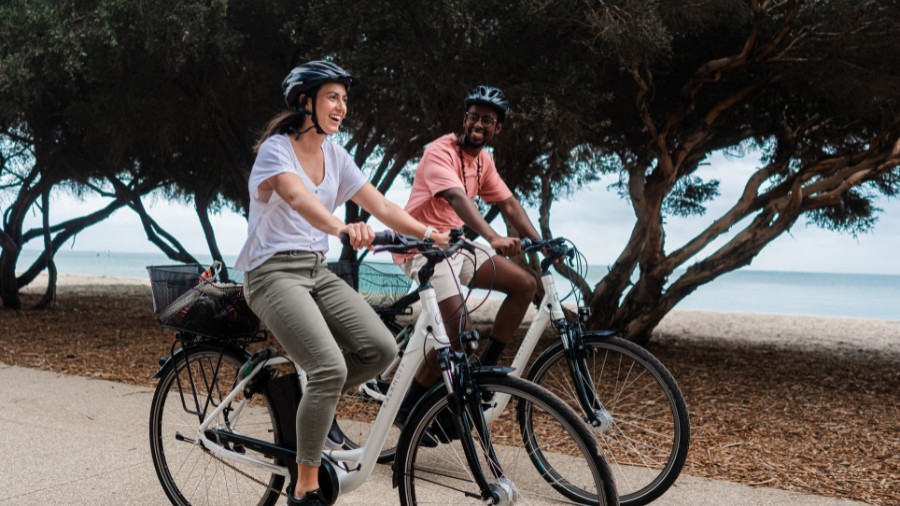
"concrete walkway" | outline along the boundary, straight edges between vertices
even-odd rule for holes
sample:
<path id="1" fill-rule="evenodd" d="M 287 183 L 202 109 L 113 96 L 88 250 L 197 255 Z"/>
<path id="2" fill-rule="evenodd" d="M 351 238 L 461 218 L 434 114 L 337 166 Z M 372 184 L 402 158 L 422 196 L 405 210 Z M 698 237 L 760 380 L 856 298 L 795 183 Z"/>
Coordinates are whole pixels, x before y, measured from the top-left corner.
<path id="1" fill-rule="evenodd" d="M 0 505 L 114 505 L 119 506 L 168 504 L 154 471 L 147 440 L 149 407 L 153 393 L 151 389 L 0 364 L 0 475 Z M 863 503 L 792 493 L 774 489 L 682 476 L 671 490 L 654 504 L 662 506 L 746 506 L 769 505 L 820 506 L 854 505 Z M 397 493 L 390 485 L 389 466 L 376 466 L 376 470 L 364 486 L 340 497 L 338 504 L 394 505 L 399 503 Z"/>

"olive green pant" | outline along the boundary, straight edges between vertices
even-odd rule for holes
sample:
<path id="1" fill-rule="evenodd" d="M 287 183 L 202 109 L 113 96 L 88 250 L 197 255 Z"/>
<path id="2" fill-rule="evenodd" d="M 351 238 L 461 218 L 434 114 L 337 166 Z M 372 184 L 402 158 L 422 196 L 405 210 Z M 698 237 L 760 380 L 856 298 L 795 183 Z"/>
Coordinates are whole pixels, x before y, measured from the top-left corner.
<path id="1" fill-rule="evenodd" d="M 273 334 L 292 360 L 306 372 L 309 380 L 301 400 L 296 419 L 298 441 L 297 462 L 303 465 L 319 466 L 321 454 L 342 391 L 370 379 L 386 368 L 397 354 L 397 347 L 391 334 L 375 312 L 353 288 L 329 270 L 321 253 L 309 252 L 286 252 L 277 254 L 245 275 L 245 295 L 251 308 Z"/>

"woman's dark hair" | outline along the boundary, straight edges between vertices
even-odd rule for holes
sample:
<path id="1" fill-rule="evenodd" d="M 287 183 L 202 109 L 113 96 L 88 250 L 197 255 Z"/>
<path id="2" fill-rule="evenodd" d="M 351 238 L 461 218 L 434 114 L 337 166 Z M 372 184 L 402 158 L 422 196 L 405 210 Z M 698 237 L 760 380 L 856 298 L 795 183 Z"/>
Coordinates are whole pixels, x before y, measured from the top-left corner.
<path id="1" fill-rule="evenodd" d="M 302 127 L 304 118 L 309 115 L 306 111 L 302 110 L 286 110 L 279 113 L 269 120 L 262 130 L 261 134 L 253 148 L 254 153 L 257 153 L 264 142 L 270 137 L 274 135 L 293 133 L 298 131 Z"/>

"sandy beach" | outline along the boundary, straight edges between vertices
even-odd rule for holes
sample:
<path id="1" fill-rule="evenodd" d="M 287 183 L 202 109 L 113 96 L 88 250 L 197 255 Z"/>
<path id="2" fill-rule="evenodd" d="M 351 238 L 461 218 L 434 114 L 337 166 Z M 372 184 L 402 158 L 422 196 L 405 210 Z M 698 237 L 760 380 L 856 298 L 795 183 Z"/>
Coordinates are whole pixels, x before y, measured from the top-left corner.
<path id="1" fill-rule="evenodd" d="M 809 351 L 827 349 L 845 353 L 880 352 L 895 357 L 900 357 L 900 320 L 871 320 L 855 318 L 702 311 L 676 309 L 666 316 L 654 332 L 654 339 L 684 339 L 700 341 L 724 341 L 762 344 Z M 100 294 L 134 294 L 149 293 L 150 280 L 143 279 L 67 274 L 58 276 L 57 287 L 59 293 Z M 474 323 L 482 325 L 491 323 L 500 303 L 498 299 L 474 299 L 469 302 Z M 22 289 L 23 293 L 40 294 L 46 289 L 47 274 L 41 274 L 34 282 Z M 532 306 L 523 321 L 523 327 L 527 327 L 536 310 Z M 414 318 L 419 308 L 414 306 Z"/>
<path id="2" fill-rule="evenodd" d="M 661 322 L 647 348 L 673 373 L 684 394 L 692 420 L 691 448 L 683 474 L 884 505 L 900 503 L 900 322 L 849 318 L 674 310 Z M 149 387 L 160 356 L 168 355 L 172 344 L 171 331 L 158 327 L 152 312 L 149 282 L 141 279 L 64 275 L 59 278 L 57 303 L 51 311 L 0 311 L 0 363 Z M 500 302 L 490 299 L 473 314 L 477 325 L 489 325 Z M 46 278 L 40 278 L 24 290 L 24 307 L 35 304 L 46 288 Z M 517 336 L 522 336 L 533 312 L 529 313 Z M 502 361 L 510 359 L 511 345 Z"/>

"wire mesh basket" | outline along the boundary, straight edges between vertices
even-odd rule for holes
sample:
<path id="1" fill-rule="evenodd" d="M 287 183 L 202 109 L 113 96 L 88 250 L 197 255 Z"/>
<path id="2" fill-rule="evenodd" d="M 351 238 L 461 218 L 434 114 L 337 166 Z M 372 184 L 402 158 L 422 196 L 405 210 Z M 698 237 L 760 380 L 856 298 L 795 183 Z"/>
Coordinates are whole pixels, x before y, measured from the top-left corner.
<path id="1" fill-rule="evenodd" d="M 243 284 L 228 282 L 217 282 L 219 270 L 205 270 L 202 266 L 194 264 L 181 264 L 183 265 L 147 266 L 150 277 L 154 311 L 160 324 L 175 329 L 215 338 L 223 338 L 254 335 L 259 329 L 259 320 L 249 307 L 243 295 Z"/>
<path id="2" fill-rule="evenodd" d="M 340 277 L 361 294 L 368 303 L 375 308 L 387 308 L 407 294 L 413 281 L 398 267 L 388 263 L 328 262 L 329 269 Z"/>

